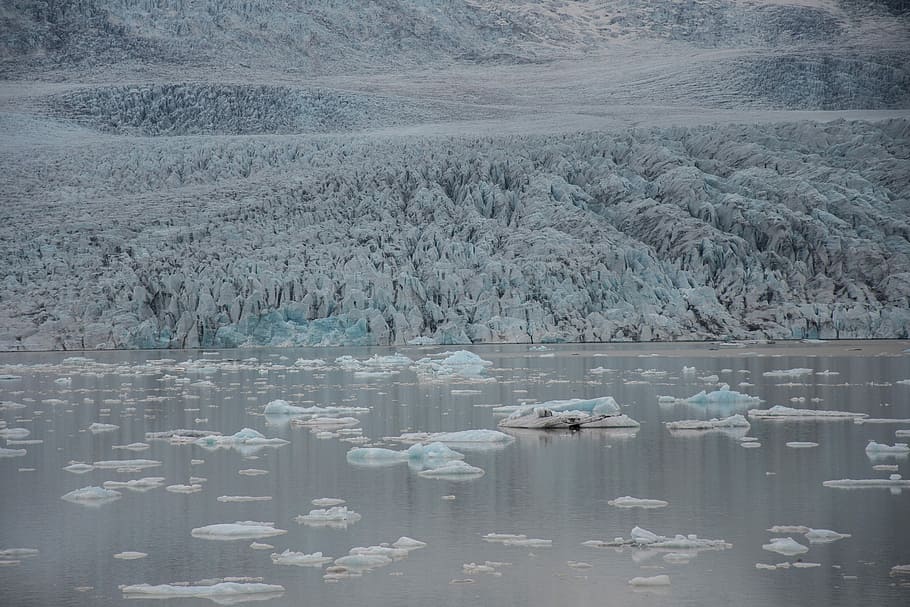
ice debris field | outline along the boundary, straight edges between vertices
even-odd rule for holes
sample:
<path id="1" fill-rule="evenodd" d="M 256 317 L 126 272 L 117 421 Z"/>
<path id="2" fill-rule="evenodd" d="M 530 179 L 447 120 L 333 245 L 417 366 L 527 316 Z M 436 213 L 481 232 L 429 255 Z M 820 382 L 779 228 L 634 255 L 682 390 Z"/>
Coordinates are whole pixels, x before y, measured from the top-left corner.
<path id="1" fill-rule="evenodd" d="M 846 605 L 856 595 L 847 582 L 860 578 L 892 605 L 907 597 L 906 546 L 892 538 L 907 522 L 887 513 L 910 496 L 907 443 L 895 439 L 910 430 L 908 353 L 898 345 L 812 343 L 784 346 L 752 342 L 644 350 L 514 346 L 472 351 L 425 346 L 392 351 L 356 351 L 318 358 L 283 350 L 236 358 L 236 351 L 181 352 L 174 359 L 150 353 L 132 357 L 43 355 L 0 364 L 0 477 L 7 488 L 0 497 L 5 514 L 0 530 L 0 596 L 39 596 L 67 603 L 82 595 L 101 605 L 142 598 L 203 598 L 220 604 L 319 597 L 323 604 L 343 604 L 358 593 L 376 593 L 389 602 L 403 586 L 429 598 L 468 585 L 492 600 L 543 571 L 588 597 L 600 592 L 658 592 L 683 597 L 697 591 L 707 605 L 719 602 L 714 591 L 701 588 L 708 569 L 725 571 L 734 587 L 801 582 L 783 574 L 830 580 Z M 85 527 L 66 534 L 97 534 L 89 559 L 110 563 L 113 579 L 98 579 L 77 562 L 61 563 L 53 535 L 16 525 L 26 519 L 57 529 L 64 519 Z M 537 523 L 552 503 L 570 513 L 587 500 L 576 523 Z M 729 505 L 706 517 L 692 492 L 693 483 Z M 62 571 L 67 582 L 49 591 L 37 587 L 36 573 L 48 567 Z M 716 476 L 722 464 L 734 467 L 732 478 L 699 481 L 685 473 L 693 464 Z M 164 563 L 183 551 L 200 555 L 182 572 L 169 572 Z M 891 525 L 880 528 L 848 513 L 856 506 Z M 780 491 L 802 495 L 780 507 L 768 499 Z M 520 508 L 490 505 L 529 492 Z M 756 605 L 775 596 L 745 591 Z M 847 516 L 814 508 L 825 503 L 847 511 Z M 330 589 L 359 580 L 346 595 Z M 647 471 L 653 464 L 671 471 L 672 477 Z M 749 518 L 738 509 L 756 503 Z M 884 562 L 872 546 L 887 548 Z"/>

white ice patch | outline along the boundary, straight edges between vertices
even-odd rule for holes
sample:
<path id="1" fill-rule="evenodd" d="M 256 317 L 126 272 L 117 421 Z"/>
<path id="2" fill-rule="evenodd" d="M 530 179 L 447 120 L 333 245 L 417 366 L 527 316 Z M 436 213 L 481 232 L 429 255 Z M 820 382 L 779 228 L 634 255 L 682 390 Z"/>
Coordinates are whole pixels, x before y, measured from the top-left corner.
<path id="1" fill-rule="evenodd" d="M 121 427 L 118 425 L 95 422 L 91 424 L 88 428 L 89 431 L 95 434 L 99 433 L 115 431 Z"/>
<path id="2" fill-rule="evenodd" d="M 638 498 L 627 496 L 623 496 L 607 502 L 611 506 L 623 508 L 644 508 L 649 509 L 666 507 L 670 504 L 666 501 L 656 499 Z"/>
<path id="3" fill-rule="evenodd" d="M 333 560 L 333 558 L 324 556 L 322 552 L 317 552 L 309 554 L 301 552 L 294 552 L 286 549 L 283 553 L 275 553 L 271 554 L 271 559 L 274 564 L 307 567 L 319 567 Z"/>
<path id="4" fill-rule="evenodd" d="M 449 480 L 472 480 L 483 476 L 486 472 L 481 468 L 472 466 L 463 461 L 457 460 L 452 460 L 433 468 L 431 468 L 418 472 L 419 476 L 426 478 Z"/>
<path id="5" fill-rule="evenodd" d="M 670 576 L 663 574 L 649 577 L 636 577 L 629 580 L 628 584 L 637 587 L 663 587 L 671 585 Z"/>
<path id="6" fill-rule="evenodd" d="M 142 492 L 162 486 L 166 477 L 146 477 L 139 479 L 134 479 L 127 481 L 106 481 L 102 484 L 105 489 L 125 489 L 137 492 Z"/>
<path id="7" fill-rule="evenodd" d="M 148 555 L 146 553 L 134 551 L 125 551 L 113 555 L 113 558 L 123 560 L 135 560 L 144 558 Z"/>
<path id="8" fill-rule="evenodd" d="M 193 537 L 204 539 L 230 541 L 236 540 L 255 539 L 286 534 L 286 530 L 275 528 L 273 522 L 239 521 L 235 523 L 214 524 L 192 529 L 191 533 Z"/>
<path id="9" fill-rule="evenodd" d="M 278 597 L 284 593 L 284 587 L 279 585 L 255 583 L 220 582 L 215 584 L 199 585 L 170 584 L 154 585 L 145 584 L 122 586 L 121 590 L 125 599 L 135 599 L 201 598 L 206 598 L 222 605 L 231 605 L 252 600 L 264 600 L 268 598 Z"/>
<path id="10" fill-rule="evenodd" d="M 311 503 L 315 506 L 324 508 L 343 505 L 347 502 L 343 499 L 337 498 L 319 498 L 311 500 Z"/>
<path id="11" fill-rule="evenodd" d="M 0 431 L 0 438 L 5 439 L 19 440 L 27 438 L 32 432 L 26 428 L 2 428 Z"/>
<path id="12" fill-rule="evenodd" d="M 763 550 L 774 552 L 786 556 L 792 556 L 808 552 L 809 548 L 797 542 L 790 537 L 785 537 L 781 538 L 772 538 L 769 544 L 762 545 Z"/>
<path id="13" fill-rule="evenodd" d="M 75 503 L 87 505 L 99 505 L 111 502 L 120 498 L 123 495 L 117 491 L 95 486 L 90 486 L 72 491 L 62 496 L 61 499 Z"/>
<path id="14" fill-rule="evenodd" d="M 893 474 L 887 479 L 882 478 L 874 479 L 844 479 L 823 481 L 823 486 L 832 488 L 851 489 L 876 488 L 887 488 L 892 490 L 892 492 L 899 492 L 904 488 L 910 488 L 910 480 L 902 479 L 901 474 Z"/>
<path id="15" fill-rule="evenodd" d="M 762 374 L 766 377 L 785 378 L 797 378 L 813 374 L 813 370 L 808 368 L 794 368 L 792 369 L 767 371 Z"/>
<path id="16" fill-rule="evenodd" d="M 796 449 L 805 448 L 811 448 L 818 447 L 818 443 L 806 441 L 792 441 L 785 444 L 788 448 L 798 448 Z"/>
<path id="17" fill-rule="evenodd" d="M 866 454 L 871 458 L 891 456 L 906 456 L 910 451 L 910 446 L 905 443 L 896 443 L 893 445 L 889 445 L 870 440 L 865 449 Z"/>
<path id="18" fill-rule="evenodd" d="M 752 409 L 748 411 L 749 417 L 764 419 L 786 419 L 791 418 L 816 419 L 838 419 L 859 418 L 868 417 L 868 414 L 842 411 L 814 410 L 806 409 L 796 409 L 780 405 L 776 405 L 768 409 L 763 410 L 759 409 Z"/>
<path id="19" fill-rule="evenodd" d="M 253 502 L 272 501 L 272 496 L 230 496 L 226 495 L 224 496 L 219 496 L 217 499 L 218 502 L 227 503 L 238 503 Z"/>
<path id="20" fill-rule="evenodd" d="M 4 458 L 19 457 L 27 455 L 27 450 L 23 449 L 13 449 L 0 447 L 0 458 Z"/>
<path id="21" fill-rule="evenodd" d="M 665 426 L 670 430 L 709 430 L 733 428 L 750 428 L 750 423 L 741 415 L 737 414 L 724 418 L 713 418 L 709 420 L 685 420 L 665 422 Z"/>
<path id="22" fill-rule="evenodd" d="M 308 514 L 298 516 L 294 519 L 300 524 L 304 524 L 308 526 L 319 527 L 344 528 L 361 520 L 361 515 L 353 510 L 349 510 L 346 506 L 334 506 L 326 509 L 313 509 Z"/>
<path id="23" fill-rule="evenodd" d="M 135 442 L 127 445 L 115 445 L 110 448 L 117 450 L 142 451 L 151 448 L 147 443 L 139 442 Z"/>

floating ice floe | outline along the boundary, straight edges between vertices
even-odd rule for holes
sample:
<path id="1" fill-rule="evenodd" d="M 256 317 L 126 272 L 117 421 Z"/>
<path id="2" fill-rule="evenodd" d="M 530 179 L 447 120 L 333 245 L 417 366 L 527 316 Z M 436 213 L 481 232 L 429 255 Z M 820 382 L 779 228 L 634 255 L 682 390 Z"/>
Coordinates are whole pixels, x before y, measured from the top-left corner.
<path id="1" fill-rule="evenodd" d="M 274 546 L 270 544 L 257 542 L 253 541 L 249 547 L 254 550 L 273 550 Z"/>
<path id="2" fill-rule="evenodd" d="M 530 538 L 523 534 L 506 534 L 490 533 L 483 536 L 484 541 L 496 543 L 500 543 L 507 546 L 534 548 L 544 548 L 552 546 L 553 540 L 536 538 Z"/>
<path id="3" fill-rule="evenodd" d="M 256 583 L 218 582 L 220 583 L 197 585 L 171 584 L 153 585 L 145 584 L 122 586 L 121 590 L 125 599 L 142 599 L 191 598 L 206 598 L 222 605 L 229 605 L 252 600 L 264 600 L 268 598 L 276 598 L 283 595 L 285 588 L 280 585 Z"/>
<path id="4" fill-rule="evenodd" d="M 889 456 L 906 457 L 910 450 L 910 446 L 905 443 L 897 443 L 890 445 L 879 443 L 871 439 L 864 450 L 870 459 L 876 459 Z"/>
<path id="5" fill-rule="evenodd" d="M 192 483 L 190 484 L 176 484 L 165 487 L 165 490 L 172 493 L 185 494 L 190 494 L 200 492 L 203 488 L 201 484 Z"/>
<path id="6" fill-rule="evenodd" d="M 83 474 L 91 471 L 95 469 L 93 465 L 80 462 L 72 462 L 67 466 L 62 469 L 72 473 L 79 474 Z"/>
<path id="7" fill-rule="evenodd" d="M 793 441 L 785 443 L 786 447 L 793 448 L 811 448 L 818 447 L 818 443 L 814 442 L 806 441 Z"/>
<path id="8" fill-rule="evenodd" d="M 119 499 L 122 495 L 120 492 L 95 486 L 89 486 L 69 492 L 62 496 L 61 499 L 75 503 L 87 505 L 99 505 L 111 502 Z"/>
<path id="9" fill-rule="evenodd" d="M 767 371 L 763 373 L 763 376 L 768 377 L 791 378 L 796 378 L 811 375 L 814 370 L 807 368 L 794 368 L 792 369 Z"/>
<path id="10" fill-rule="evenodd" d="M 271 401 L 264 407 L 263 412 L 266 416 L 288 415 L 292 416 L 297 415 L 346 415 L 369 412 L 369 408 L 348 406 L 341 407 L 337 406 L 331 406 L 325 407 L 317 406 L 303 407 L 292 405 L 288 402 L 284 400 L 279 399 Z"/>
<path id="11" fill-rule="evenodd" d="M 269 471 L 260 469 L 251 468 L 249 469 L 243 469 L 238 471 L 238 474 L 246 476 L 254 476 L 267 475 Z"/>
<path id="12" fill-rule="evenodd" d="M 503 448 L 515 440 L 514 437 L 499 431 L 486 429 L 474 429 L 451 432 L 425 433 L 427 432 L 405 433 L 396 437 L 385 437 L 385 440 L 407 444 L 439 442 L 464 450 L 483 450 Z"/>
<path id="13" fill-rule="evenodd" d="M 32 558 L 39 555 L 39 550 L 28 548 L 10 548 L 6 549 L 0 549 L 0 559 L 15 559 Z"/>
<path id="14" fill-rule="evenodd" d="M 787 556 L 792 556 L 808 552 L 809 548 L 797 542 L 790 537 L 785 537 L 781 538 L 772 538 L 769 544 L 761 545 L 764 550 L 773 552 Z"/>
<path id="15" fill-rule="evenodd" d="M 484 574 L 492 575 L 498 577 L 503 574 L 496 567 L 500 564 L 489 561 L 487 561 L 482 564 L 478 564 L 473 562 L 462 564 L 462 572 L 469 575 Z"/>
<path id="16" fill-rule="evenodd" d="M 146 432 L 145 437 L 146 440 L 169 440 L 173 443 L 188 443 L 203 437 L 220 436 L 220 432 L 214 431 L 191 429 L 175 429 L 166 431 L 154 432 Z"/>
<path id="17" fill-rule="evenodd" d="M 789 418 L 816 419 L 841 419 L 860 418 L 869 417 L 864 413 L 858 413 L 842 411 L 799 409 L 792 408 L 780 405 L 776 405 L 768 409 L 752 409 L 748 411 L 749 417 L 764 419 L 785 419 Z"/>
<path id="18" fill-rule="evenodd" d="M 882 478 L 874 479 L 844 479 L 823 481 L 823 486 L 832 488 L 851 489 L 876 488 L 887 488 L 899 493 L 902 488 L 910 488 L 910 480 L 903 480 L 900 474 L 892 474 L 886 479 Z"/>
<path id="19" fill-rule="evenodd" d="M 141 459 L 129 459 L 125 460 L 105 460 L 93 462 L 92 466 L 95 469 L 134 470 L 139 470 L 148 468 L 161 466 L 162 462 L 157 460 Z"/>
<path id="20" fill-rule="evenodd" d="M 407 536 L 402 536 L 391 545 L 395 548 L 404 549 L 409 551 L 425 547 L 426 543 Z"/>
<path id="21" fill-rule="evenodd" d="M 0 458 L 4 458 L 19 457 L 24 456 L 28 453 L 26 449 L 13 449 L 0 447 Z"/>
<path id="22" fill-rule="evenodd" d="M 901 429 L 895 431 L 895 436 L 898 438 L 905 438 L 910 437 L 910 429 Z"/>
<path id="23" fill-rule="evenodd" d="M 330 507 L 342 505 L 346 503 L 345 499 L 335 498 L 317 498 L 310 501 L 314 506 L 321 507 Z"/>
<path id="24" fill-rule="evenodd" d="M 89 431 L 96 434 L 99 433 L 108 432 L 116 430 L 121 427 L 118 425 L 95 422 L 91 424 L 88 428 Z"/>
<path id="25" fill-rule="evenodd" d="M 910 564 L 905 565 L 896 565 L 892 567 L 889 574 L 893 576 L 898 575 L 910 575 Z"/>
<path id="26" fill-rule="evenodd" d="M 910 419 L 906 418 L 856 418 L 853 423 L 860 424 L 910 424 Z"/>
<path id="27" fill-rule="evenodd" d="M 461 460 L 451 460 L 438 466 L 420 471 L 418 475 L 425 478 L 452 480 L 472 480 L 483 476 L 486 472 L 481 468 L 472 466 Z"/>
<path id="28" fill-rule="evenodd" d="M 248 428 L 244 428 L 231 436 L 204 436 L 194 441 L 194 444 L 207 449 L 232 448 L 244 450 L 244 448 L 279 447 L 289 444 L 289 441 L 278 438 L 267 438 L 259 432 L 253 429 Z"/>
<path id="29" fill-rule="evenodd" d="M 656 499 L 638 498 L 627 496 L 623 496 L 607 502 L 611 506 L 623 508 L 644 508 L 649 509 L 666 507 L 670 504 L 666 501 Z"/>
<path id="30" fill-rule="evenodd" d="M 123 560 L 135 560 L 144 558 L 148 555 L 146 553 L 135 551 L 124 551 L 113 555 L 113 558 Z"/>
<path id="31" fill-rule="evenodd" d="M 353 510 L 349 510 L 346 506 L 334 506 L 326 509 L 314 509 L 305 515 L 299 515 L 294 519 L 300 524 L 304 524 L 308 526 L 321 527 L 344 528 L 361 520 L 361 515 Z"/>
<path id="32" fill-rule="evenodd" d="M 147 443 L 139 442 L 135 442 L 127 445 L 115 445 L 110 448 L 117 450 L 142 451 L 151 448 Z"/>
<path id="33" fill-rule="evenodd" d="M 230 541 L 237 540 L 256 539 L 286 534 L 286 530 L 275 528 L 272 522 L 240 521 L 233 523 L 214 524 L 192 529 L 191 536 L 202 539 Z"/>
<path id="34" fill-rule="evenodd" d="M 632 586 L 641 587 L 660 587 L 669 586 L 671 583 L 670 579 L 668 575 L 663 574 L 649 577 L 636 577 L 629 580 L 628 584 Z"/>
<path id="35" fill-rule="evenodd" d="M 26 428 L 0 428 L 0 438 L 4 439 L 19 440 L 27 438 L 32 432 Z"/>
<path id="36" fill-rule="evenodd" d="M 218 502 L 227 503 L 240 503 L 251 502 L 272 501 L 272 496 L 230 496 L 226 495 L 224 496 L 219 496 L 217 499 Z"/>
<path id="37" fill-rule="evenodd" d="M 486 372 L 486 367 L 491 366 L 492 362 L 488 361 L 469 351 L 462 350 L 453 352 L 446 352 L 435 356 L 442 360 L 435 360 L 431 357 L 423 358 L 415 362 L 412 368 L 419 373 L 431 374 L 442 378 L 456 376 L 469 379 L 481 378 Z"/>
<path id="38" fill-rule="evenodd" d="M 741 415 L 737 414 L 722 419 L 714 418 L 707 420 L 685 420 L 665 422 L 665 426 L 670 430 L 710 430 L 734 428 L 750 428 L 750 423 Z"/>
<path id="39" fill-rule="evenodd" d="M 126 481 L 106 481 L 102 484 L 105 489 L 125 489 L 137 492 L 142 492 L 162 486 L 166 477 L 146 477 L 139 479 L 134 479 Z"/>
<path id="40" fill-rule="evenodd" d="M 522 406 L 515 410 L 506 418 L 499 422 L 499 427 L 543 429 L 634 427 L 639 427 L 639 423 L 620 412 L 620 407 L 613 398 L 609 396 L 585 400 L 578 399 L 547 402 L 535 405 Z"/>
<path id="41" fill-rule="evenodd" d="M 826 529 L 810 529 L 805 533 L 805 537 L 812 543 L 831 543 L 843 539 L 852 537 L 851 534 L 844 534 Z"/>
<path id="42" fill-rule="evenodd" d="M 271 553 L 271 559 L 274 564 L 307 567 L 319 567 L 333 560 L 333 558 L 324 556 L 322 552 L 317 552 L 310 554 L 286 550 L 282 553 Z"/>
<path id="43" fill-rule="evenodd" d="M 355 426 L 361 423 L 359 419 L 351 417 L 313 417 L 311 418 L 301 419 L 295 418 L 291 420 L 291 424 L 297 426 L 320 428 L 321 427 L 338 427 Z"/>

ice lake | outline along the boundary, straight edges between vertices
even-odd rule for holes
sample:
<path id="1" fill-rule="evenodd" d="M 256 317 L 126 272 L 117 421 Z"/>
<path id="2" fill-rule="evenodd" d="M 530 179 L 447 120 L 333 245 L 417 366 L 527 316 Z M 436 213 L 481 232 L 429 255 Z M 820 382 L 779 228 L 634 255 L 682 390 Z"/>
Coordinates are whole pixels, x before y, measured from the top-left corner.
<path id="1" fill-rule="evenodd" d="M 891 568 L 910 563 L 910 487 L 841 488 L 822 486 L 828 480 L 910 478 L 907 453 L 866 452 L 870 440 L 889 446 L 910 441 L 897 433 L 909 425 L 910 404 L 910 341 L 764 344 L 668 344 L 355 348 L 0 354 L 0 571 L 0 605 L 114 605 L 133 598 L 121 586 L 170 584 L 170 591 L 224 581 L 252 590 L 267 584 L 284 588 L 235 598 L 273 605 L 877 605 L 906 605 L 910 600 L 910 576 Z M 485 474 L 455 481 L 421 476 L 419 461 L 368 467 L 347 462 L 349 449 L 374 446 L 403 451 L 409 444 L 384 439 L 405 433 L 497 429 L 497 406 L 612 395 L 640 428 L 561 430 L 504 429 L 513 442 L 450 446 Z M 146 434 L 179 429 L 215 431 L 230 437 L 245 427 L 288 444 L 209 446 Z M 641 545 L 609 546 L 616 537 L 630 540 L 635 526 L 671 538 L 678 534 L 725 542 L 706 549 Z M 321 417 L 354 417 L 348 426 L 303 424 L 314 416 L 262 415 L 267 403 L 280 399 L 299 407 L 336 407 Z M 776 406 L 868 414 L 870 420 L 802 418 L 766 419 L 747 413 Z M 340 498 L 360 519 L 332 526 L 304 520 L 318 498 Z M 218 541 L 206 526 L 241 521 L 270 523 L 287 533 Z M 352 549 L 395 542 L 403 536 L 425 542 L 425 547 L 364 550 L 378 565 L 361 571 L 332 565 Z M 744 415 L 752 427 L 699 431 L 669 431 L 664 422 L 728 417 Z M 682 402 L 702 391 L 715 392 L 723 384 L 763 402 L 720 405 Z M 465 349 L 491 363 L 466 374 L 440 368 L 441 354 Z M 71 491 L 107 483 L 120 497 L 98 503 L 60 499 Z M 301 566 L 273 563 L 271 555 L 287 551 L 333 557 L 325 565 Z M 622 508 L 607 503 L 623 496 L 664 500 L 665 508 Z M 630 579 L 668 575 L 670 586 L 631 586 Z M 835 541 L 809 541 L 810 528 L 850 535 Z M 489 533 L 524 535 L 548 542 L 489 541 Z M 169 598 L 167 605 L 213 605 L 205 598 Z M 150 478 L 145 492 L 124 486 L 127 481 Z M 786 555 L 791 543 L 770 541 L 788 536 L 802 547 Z M 151 460 L 124 466 L 111 460 Z M 129 604 L 163 604 L 139 597 Z"/>

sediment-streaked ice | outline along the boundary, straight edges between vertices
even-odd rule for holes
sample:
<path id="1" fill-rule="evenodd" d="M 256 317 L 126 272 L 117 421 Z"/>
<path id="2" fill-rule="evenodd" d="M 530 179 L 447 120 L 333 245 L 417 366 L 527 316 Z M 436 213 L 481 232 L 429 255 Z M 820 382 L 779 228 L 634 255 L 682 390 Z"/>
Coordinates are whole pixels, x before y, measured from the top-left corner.
<path id="1" fill-rule="evenodd" d="M 275 528 L 273 522 L 239 521 L 235 523 L 214 524 L 192 529 L 191 535 L 197 538 L 213 540 L 225 540 L 230 541 L 234 540 L 255 539 L 286 534 L 286 530 Z"/>
<path id="2" fill-rule="evenodd" d="M 228 605 L 248 601 L 255 595 L 259 599 L 277 597 L 283 594 L 285 589 L 280 585 L 256 583 L 220 582 L 213 584 L 195 585 L 173 584 L 150 585 L 146 584 L 130 585 L 121 587 L 124 598 L 129 599 L 143 598 L 147 599 L 188 598 L 206 598 L 223 605 Z"/>
<path id="3" fill-rule="evenodd" d="M 483 476 L 486 472 L 481 468 L 472 466 L 461 460 L 452 460 L 436 467 L 420 471 L 418 475 L 425 478 L 452 480 L 470 480 Z"/>
<path id="4" fill-rule="evenodd" d="M 772 538 L 768 544 L 762 545 L 762 549 L 787 556 L 792 556 L 808 552 L 809 548 L 797 542 L 790 537 L 784 537 L 780 538 Z"/>
<path id="5" fill-rule="evenodd" d="M 611 396 L 585 400 L 578 399 L 546 402 L 534 405 L 521 406 L 511 412 L 509 416 L 499 422 L 499 427 L 544 429 L 612 427 L 638 427 L 639 423 L 620 412 L 620 407 Z"/>
<path id="6" fill-rule="evenodd" d="M 317 552 L 309 554 L 301 552 L 294 552 L 288 549 L 281 553 L 275 553 L 271 554 L 271 559 L 274 564 L 308 567 L 319 567 L 333 560 L 333 558 L 324 556 L 322 552 Z"/>
<path id="7" fill-rule="evenodd" d="M 122 495 L 120 492 L 95 486 L 88 486 L 65 494 L 60 498 L 67 501 L 89 505 L 98 505 L 119 499 Z"/>
<path id="8" fill-rule="evenodd" d="M 644 508 L 648 509 L 665 507 L 670 504 L 666 501 L 656 499 L 638 498 L 628 496 L 624 496 L 608 501 L 608 505 L 623 508 Z"/>
<path id="9" fill-rule="evenodd" d="M 796 418 L 811 419 L 815 418 L 824 419 L 839 419 L 858 418 L 869 417 L 864 413 L 858 413 L 842 411 L 799 409 L 792 408 L 780 405 L 776 405 L 768 409 L 763 410 L 759 409 L 752 409 L 748 411 L 749 417 L 769 419 L 779 419 Z"/>

